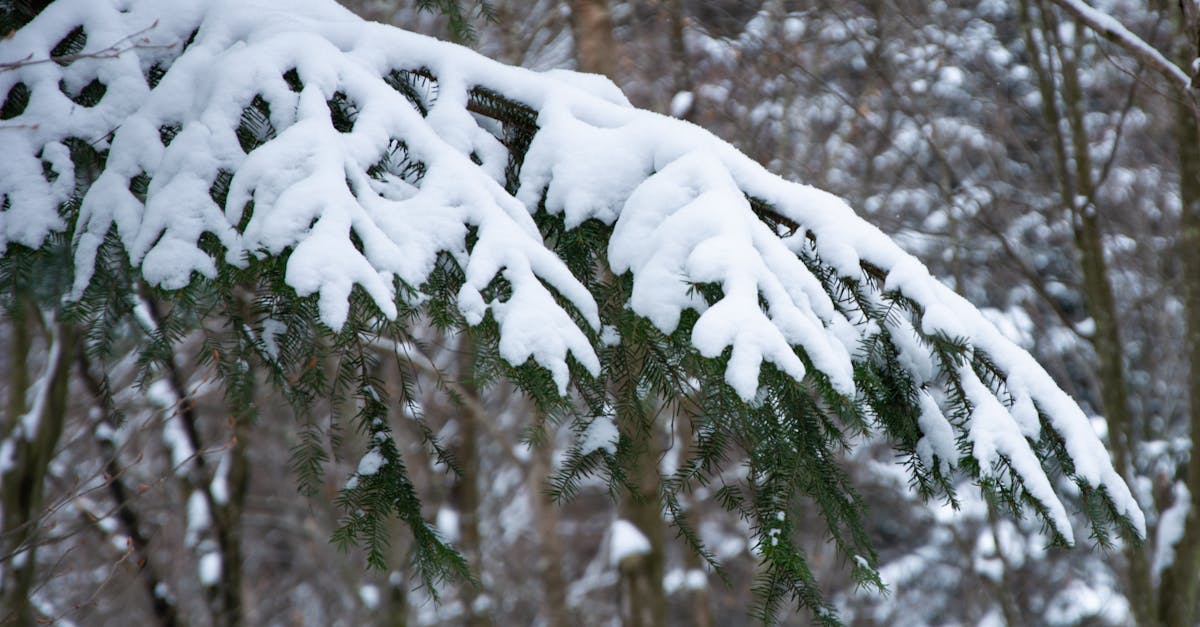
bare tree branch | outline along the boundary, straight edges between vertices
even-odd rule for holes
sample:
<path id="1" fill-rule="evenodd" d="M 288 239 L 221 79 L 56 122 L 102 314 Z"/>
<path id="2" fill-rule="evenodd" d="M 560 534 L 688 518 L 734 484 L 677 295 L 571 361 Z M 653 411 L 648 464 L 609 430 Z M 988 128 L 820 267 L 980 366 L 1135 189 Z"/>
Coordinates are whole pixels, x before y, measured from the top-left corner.
<path id="1" fill-rule="evenodd" d="M 1184 70 L 1170 60 L 1157 49 L 1130 31 L 1112 16 L 1091 7 L 1081 0 L 1050 0 L 1056 5 L 1098 34 L 1120 46 L 1144 64 L 1164 75 L 1169 81 L 1185 91 L 1194 88 L 1192 79 Z"/>

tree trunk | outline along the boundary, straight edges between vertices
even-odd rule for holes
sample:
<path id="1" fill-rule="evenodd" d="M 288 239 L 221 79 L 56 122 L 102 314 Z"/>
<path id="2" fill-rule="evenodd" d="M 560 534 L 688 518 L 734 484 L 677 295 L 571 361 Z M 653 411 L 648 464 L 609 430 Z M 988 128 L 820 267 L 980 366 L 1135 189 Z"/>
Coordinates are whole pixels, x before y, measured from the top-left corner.
<path id="1" fill-rule="evenodd" d="M 75 340 L 71 327 L 62 323 L 46 324 L 48 338 L 47 363 L 41 378 L 34 383 L 33 406 L 27 406 L 25 394 L 30 388 L 27 361 L 32 345 L 32 334 L 39 314 L 32 304 L 18 295 L 13 324 L 8 411 L 0 440 L 12 448 L 8 468 L 0 477 L 0 499 L 3 509 L 0 531 L 0 577 L 0 624 L 33 625 L 37 619 L 31 597 L 35 589 L 36 551 L 39 541 L 45 479 L 52 456 L 62 432 L 69 396 L 69 384 Z"/>
<path id="2" fill-rule="evenodd" d="M 562 572 L 562 565 L 565 552 L 558 526 L 558 511 L 545 490 L 545 478 L 551 474 L 555 440 L 551 425 L 547 425 L 547 436 L 540 446 L 533 446 L 527 475 L 529 482 L 529 495 L 538 542 L 537 568 L 542 579 L 544 594 L 544 616 L 548 627 L 569 627 L 571 623 L 566 601 L 566 585 Z"/>
<path id="3" fill-rule="evenodd" d="M 250 423 L 244 419 L 235 419 L 233 441 L 229 443 L 230 467 L 227 479 L 228 485 L 228 500 L 225 504 L 218 503 L 215 497 L 209 501 L 218 505 L 213 518 L 222 555 L 222 566 L 220 587 L 221 607 L 221 624 L 231 627 L 242 625 L 244 621 L 243 582 L 243 559 L 241 518 L 248 486 L 248 467 L 246 453 L 246 444 L 249 434 Z M 206 487 L 208 493 L 212 495 L 211 481 Z"/>
<path id="4" fill-rule="evenodd" d="M 383 624 L 387 627 L 408 627 L 408 610 L 407 589 L 404 580 L 394 571 L 388 580 L 389 598 Z"/>
<path id="5" fill-rule="evenodd" d="M 1091 342 L 1096 352 L 1101 405 L 1109 427 L 1110 447 L 1116 468 L 1131 485 L 1134 476 L 1133 459 L 1133 419 L 1128 400 L 1123 348 L 1120 336 L 1120 325 L 1106 261 L 1095 193 L 1090 151 L 1083 116 L 1083 98 L 1076 59 L 1081 40 L 1077 38 L 1074 51 L 1058 37 L 1058 22 L 1055 12 L 1039 3 L 1043 52 L 1047 59 L 1058 58 L 1058 73 L 1053 62 L 1043 66 L 1038 50 L 1038 38 L 1033 36 L 1033 11 L 1027 0 L 1020 4 L 1026 44 L 1033 50 L 1032 64 L 1037 75 L 1043 104 L 1044 126 L 1054 143 L 1056 172 L 1060 182 L 1062 204 L 1070 208 L 1075 244 L 1083 277 L 1082 289 L 1094 327 Z M 1149 562 L 1144 547 L 1126 543 L 1123 550 L 1127 565 L 1126 580 L 1132 612 L 1138 624 L 1149 625 L 1154 617 L 1154 593 Z M 1061 92 L 1062 110 L 1058 106 L 1057 92 Z"/>
<path id="6" fill-rule="evenodd" d="M 678 114 L 681 119 L 694 120 L 696 112 L 694 87 L 691 75 L 691 67 L 687 53 L 685 35 L 685 13 L 682 0 L 664 0 L 661 13 L 664 22 L 663 26 L 666 31 L 672 76 L 672 92 L 669 108 L 673 108 L 673 100 L 678 94 L 686 92 L 692 94 L 690 104 L 681 111 L 666 111 L 671 115 Z"/>
<path id="7" fill-rule="evenodd" d="M 1180 1 L 1176 21 L 1178 31 L 1172 56 L 1180 65 L 1192 72 L 1191 85 L 1175 91 L 1176 118 L 1178 122 L 1177 145 L 1181 200 L 1180 234 L 1177 249 L 1182 268 L 1185 315 L 1185 343 L 1191 375 L 1188 380 L 1189 416 L 1189 434 L 1193 449 L 1186 467 L 1186 482 L 1190 495 L 1190 505 L 1182 535 L 1175 547 L 1175 561 L 1162 572 L 1158 600 L 1158 617 L 1160 624 L 1170 627 L 1193 626 L 1196 616 L 1197 589 L 1200 584 L 1200 455 L 1195 454 L 1200 438 L 1200 65 L 1192 62 L 1200 56 L 1200 5 Z"/>
<path id="8" fill-rule="evenodd" d="M 650 548 L 648 552 L 627 557 L 619 564 L 620 610 L 623 626 L 628 627 L 657 627 L 665 624 L 665 596 L 663 586 L 665 529 L 658 496 L 659 480 L 655 426 L 646 412 L 631 408 L 619 409 L 624 403 L 618 403 L 618 427 L 623 438 L 629 438 L 637 457 L 630 479 L 636 491 L 625 495 L 620 504 L 621 517 L 634 525 L 649 542 Z M 621 385 L 618 392 L 628 394 L 631 390 Z M 635 397 L 625 396 L 640 405 Z"/>
<path id="9" fill-rule="evenodd" d="M 461 473 L 452 487 L 451 501 L 458 511 L 459 538 L 463 554 L 476 570 L 480 580 L 479 587 L 468 583 L 462 589 L 464 607 L 467 627 L 489 627 L 492 623 L 486 601 L 486 590 L 482 583 L 483 558 L 479 525 L 479 513 L 481 498 L 479 483 L 480 465 L 477 421 L 484 418 L 468 407 L 462 410 L 458 419 L 459 434 L 456 455 Z M 460 350 L 459 386 L 463 393 L 471 396 L 475 407 L 480 407 L 482 402 L 474 383 L 474 361 L 476 357 L 475 345 L 468 335 L 463 335 Z"/>
<path id="10" fill-rule="evenodd" d="M 642 372 L 641 364 L 644 360 L 644 348 L 623 343 L 613 349 L 622 352 L 621 360 L 625 366 L 610 379 L 611 390 L 616 409 L 616 422 L 622 439 L 627 439 L 637 455 L 633 467 L 629 469 L 632 492 L 623 494 L 619 509 L 621 517 L 633 524 L 650 543 L 650 552 L 630 557 L 619 564 L 619 582 L 620 614 L 624 627 L 656 627 L 665 624 L 665 596 L 663 588 L 665 530 L 658 495 L 660 480 L 657 464 L 659 448 L 655 436 L 657 432 L 653 414 L 646 412 L 647 401 L 638 397 L 638 382 Z M 612 16 L 607 0 L 569 0 L 572 30 L 576 44 L 577 68 L 582 71 L 603 74 L 615 79 L 616 63 Z M 620 320 L 624 311 L 618 307 L 611 307 L 607 313 L 610 320 Z M 606 267 L 603 271 L 613 282 L 620 282 Z"/>
<path id="11" fill-rule="evenodd" d="M 133 506 L 133 494 L 123 480 L 127 469 L 121 464 L 120 453 L 110 435 L 102 435 L 98 429 L 95 434 L 97 444 L 105 463 L 105 471 L 109 493 L 115 505 L 115 514 L 130 542 L 138 565 L 138 574 L 157 622 L 161 627 L 183 627 L 186 623 L 181 616 L 155 564 L 154 555 L 150 552 L 149 537 L 143 526 L 142 519 Z M 101 424 L 112 430 L 119 428 L 111 396 L 106 392 L 107 380 L 95 377 L 87 352 L 78 352 L 76 362 L 79 376 L 91 394 L 94 401 L 103 413 L 104 418 Z"/>
<path id="12" fill-rule="evenodd" d="M 220 561 L 217 580 L 206 588 L 215 626 L 238 627 L 244 623 L 244 610 L 241 518 L 248 486 L 249 472 L 246 455 L 246 444 L 255 410 L 252 386 L 245 388 L 228 405 L 228 422 L 233 431 L 227 443 L 230 468 L 226 477 L 227 489 L 224 500 L 218 497 L 213 487 L 218 469 L 211 466 L 204 456 L 206 449 L 200 434 L 200 417 L 197 411 L 197 400 L 187 389 L 185 374 L 178 365 L 178 360 L 173 356 L 164 362 L 166 379 L 177 401 L 178 418 L 194 454 L 191 460 L 191 469 L 186 475 L 189 488 L 200 492 L 211 517 L 212 535 Z M 163 328 L 163 317 L 159 304 L 152 298 L 146 297 L 143 301 L 156 328 Z M 237 358 L 224 354 L 219 359 Z"/>
<path id="13" fill-rule="evenodd" d="M 616 422 L 621 439 L 627 442 L 635 459 L 627 469 L 631 491 L 622 495 L 619 509 L 621 517 L 634 525 L 649 542 L 649 551 L 627 557 L 619 564 L 619 589 L 620 613 L 624 627 L 656 627 L 665 624 L 665 596 L 663 586 L 665 554 L 664 546 L 665 528 L 659 496 L 660 478 L 658 463 L 660 448 L 657 441 L 656 412 L 647 410 L 651 402 L 639 397 L 638 392 L 644 366 L 646 348 L 633 341 L 623 341 L 612 349 L 615 354 L 611 364 L 609 384 L 616 412 Z M 620 320 L 622 311 L 609 311 L 610 320 Z M 615 303 L 626 302 L 623 297 L 607 304 L 610 308 Z M 620 285 L 620 279 L 613 277 L 613 281 Z"/>
<path id="14" fill-rule="evenodd" d="M 32 588 L 33 562 L 28 559 L 32 553 L 21 552 L 35 523 L 30 516 L 26 502 L 33 498 L 32 490 L 22 490 L 26 475 L 34 474 L 34 461 L 27 458 L 33 454 L 25 440 L 30 436 L 20 432 L 20 419 L 27 411 L 25 394 L 29 387 L 28 359 L 32 343 L 32 309 L 18 296 L 12 319 L 8 372 L 8 395 L 5 420 L 0 426 L 0 443 L 7 447 L 14 447 L 23 453 L 8 471 L 0 474 L 0 515 L 0 568 L 0 608 L 4 608 L 0 624 L 33 624 L 33 608 L 29 602 L 29 593 Z"/>
<path id="15" fill-rule="evenodd" d="M 689 623 L 693 627 L 713 627 L 713 621 L 706 577 L 704 584 L 694 588 L 690 579 L 693 572 L 705 573 L 707 565 L 698 553 L 685 543 L 683 551 L 685 572 L 684 591 L 686 603 L 691 612 Z M 674 418 L 676 426 L 677 467 L 682 467 L 685 463 L 692 445 L 694 431 L 691 417 L 682 412 Z M 678 495 L 684 506 L 690 508 L 693 498 L 691 492 Z"/>
<path id="16" fill-rule="evenodd" d="M 1097 358 L 1097 368 L 1102 406 L 1108 425 L 1110 444 L 1116 468 L 1131 485 L 1136 475 L 1133 465 L 1133 418 L 1127 395 L 1124 350 L 1120 335 L 1120 325 L 1106 261 L 1098 210 L 1094 204 L 1094 187 L 1081 106 L 1082 96 L 1079 89 L 1077 69 L 1072 62 L 1064 66 L 1064 92 L 1075 149 L 1074 154 L 1078 197 L 1086 199 L 1086 206 L 1080 207 L 1075 199 L 1064 198 L 1074 209 L 1075 240 L 1084 280 L 1083 289 L 1088 311 L 1094 322 L 1094 333 L 1091 339 Z M 1125 542 L 1123 551 L 1127 561 L 1131 603 L 1135 615 L 1143 624 L 1153 613 L 1153 589 L 1149 562 L 1144 547 Z"/>
<path id="17" fill-rule="evenodd" d="M 579 71 L 602 74 L 613 79 L 616 75 L 616 49 L 613 33 L 613 25 L 611 11 L 607 0 L 569 0 L 568 5 L 570 9 L 572 33 L 575 41 L 577 67 Z"/>
<path id="18" fill-rule="evenodd" d="M 1178 149 L 1182 207 L 1180 235 L 1177 248 L 1182 267 L 1184 286 L 1186 345 L 1191 371 L 1188 381 L 1189 408 L 1189 431 L 1193 449 L 1186 468 L 1186 479 L 1191 498 L 1183 536 L 1176 546 L 1174 563 L 1162 573 L 1158 612 L 1161 624 L 1171 627 L 1185 627 L 1194 625 L 1197 587 L 1200 582 L 1200 455 L 1195 452 L 1200 439 L 1200 144 L 1197 140 L 1200 130 L 1194 101 L 1182 98 L 1176 108 L 1180 127 Z"/>

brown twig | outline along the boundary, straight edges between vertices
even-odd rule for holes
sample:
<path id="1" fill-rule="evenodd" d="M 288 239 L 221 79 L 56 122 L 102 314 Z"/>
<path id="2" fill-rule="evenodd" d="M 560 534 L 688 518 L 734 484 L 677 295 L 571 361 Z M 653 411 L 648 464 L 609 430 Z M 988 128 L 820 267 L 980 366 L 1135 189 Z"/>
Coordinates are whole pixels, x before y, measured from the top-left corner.
<path id="1" fill-rule="evenodd" d="M 136 41 L 134 39 L 157 27 L 159 20 L 155 20 L 150 26 L 129 35 L 100 50 L 88 53 L 82 53 L 54 56 L 38 59 L 34 59 L 32 53 L 17 61 L 0 63 L 0 71 L 16 69 L 22 67 L 54 62 L 65 65 L 84 58 L 104 59 L 115 58 L 126 52 L 136 49 L 172 49 L 177 46 L 178 42 L 167 44 L 152 44 L 148 38 L 142 37 Z"/>

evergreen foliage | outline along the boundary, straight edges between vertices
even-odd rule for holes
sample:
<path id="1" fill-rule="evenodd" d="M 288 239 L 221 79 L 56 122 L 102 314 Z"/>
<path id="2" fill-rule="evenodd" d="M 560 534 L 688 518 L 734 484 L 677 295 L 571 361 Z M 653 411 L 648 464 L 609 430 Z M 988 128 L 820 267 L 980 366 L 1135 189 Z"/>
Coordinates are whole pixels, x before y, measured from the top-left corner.
<path id="1" fill-rule="evenodd" d="M 417 0 L 417 6 L 420 10 L 440 13 L 446 17 L 450 33 L 454 40 L 463 43 L 472 43 L 476 37 L 475 23 L 477 19 L 492 21 L 496 20 L 494 9 L 487 0 L 471 0 L 467 2 L 460 0 Z"/>
<path id="2" fill-rule="evenodd" d="M 792 347 L 807 374 L 802 381 L 770 363 L 763 363 L 757 396 L 747 400 L 727 381 L 735 347 L 707 357 L 692 342 L 702 312 L 687 308 L 673 330 L 665 331 L 629 306 L 636 286 L 634 272 L 613 273 L 607 258 L 615 227 L 597 218 L 569 225 L 563 212 L 549 211 L 543 189 L 533 219 L 542 240 L 598 304 L 600 324 L 544 276 L 541 285 L 587 337 L 601 368 L 589 369 L 574 352 L 567 359 L 571 395 L 561 394 L 561 381 L 532 356 L 522 364 L 505 360 L 503 322 L 491 308 L 480 320 L 468 320 L 460 300 L 469 281 L 466 260 L 485 236 L 475 225 L 465 231 L 463 251 L 441 251 L 422 284 L 409 284 L 393 274 L 394 315 L 362 284 L 353 285 L 341 328 L 328 325 L 321 292 L 300 293 L 287 279 L 294 249 L 250 250 L 231 259 L 229 241 L 208 231 L 197 242 L 215 271 L 192 273 L 186 286 L 151 285 L 141 274 L 147 247 L 134 254 L 113 223 L 105 229 L 83 290 L 66 302 L 84 232 L 80 203 L 107 166 L 109 142 L 90 136 L 64 139 L 70 162 L 44 160 L 45 183 L 71 182 L 58 211 L 63 224 L 34 248 L 9 239 L 0 264 L 0 293 L 9 315 L 26 295 L 80 327 L 90 357 L 101 364 L 128 345 L 137 347 L 143 383 L 159 378 L 182 338 L 197 331 L 205 337 L 200 362 L 214 371 L 235 421 L 255 421 L 255 373 L 264 371 L 298 416 L 292 466 L 302 492 L 314 495 L 330 454 L 328 441 L 350 424 L 369 442 L 362 464 L 337 497 L 345 513 L 335 543 L 365 548 L 368 564 L 383 569 L 389 519 L 395 515 L 409 527 L 419 578 L 432 590 L 447 577 L 469 577 L 466 562 L 427 521 L 391 430 L 391 415 L 421 416 L 409 385 L 389 391 L 378 374 L 383 366 L 372 346 L 414 342 L 408 331 L 421 320 L 449 333 L 469 333 L 478 351 L 477 384 L 507 379 L 527 394 L 550 420 L 569 421 L 578 437 L 550 481 L 555 499 L 570 500 L 586 476 L 601 476 L 615 492 L 626 484 L 637 457 L 657 454 L 622 438 L 614 449 L 583 449 L 582 437 L 592 423 L 627 409 L 650 431 L 663 414 L 692 421 L 695 436 L 684 464 L 663 480 L 660 499 L 678 534 L 719 572 L 720 566 L 680 504 L 681 494 L 714 484 L 717 502 L 749 523 L 760 560 L 755 616 L 770 623 L 789 602 L 809 609 L 820 624 L 838 624 L 837 612 L 822 594 L 790 521 L 800 509 L 816 507 L 857 582 L 882 590 L 865 524 L 870 515 L 838 459 L 867 436 L 890 438 L 920 495 L 955 503 L 952 473 L 965 472 L 1001 505 L 1018 515 L 1027 508 L 1044 520 L 1055 543 L 1068 544 L 1070 530 L 1059 527 L 1049 505 L 1027 489 L 1028 473 L 1001 454 L 991 468 L 980 464 L 971 430 L 980 388 L 1011 408 L 1007 373 L 967 338 L 926 331 L 924 305 L 888 283 L 886 271 L 864 261 L 852 277 L 822 256 L 817 232 L 799 226 L 768 200 L 745 194 L 757 217 L 781 238 L 799 241 L 797 257 L 828 294 L 838 314 L 855 323 L 863 339 L 852 357 L 854 393 L 838 385 L 803 346 Z M 522 192 L 522 168 L 539 131 L 539 107 L 483 85 L 466 85 L 464 107 L 505 151 L 498 181 L 510 196 Z M 1137 537 L 1139 525 L 1106 488 L 1078 476 L 1064 435 L 1039 407 L 1040 436 L 1027 438 L 1051 477 L 1075 480 L 1096 539 L 1107 544 L 1113 525 L 1126 537 Z M 288 129 L 281 92 L 267 89 L 246 99 L 233 135 L 246 156 L 265 150 Z M 431 166 L 409 137 L 389 137 L 380 158 L 364 172 L 388 194 L 421 187 Z M 420 62 L 376 76 L 426 118 L 443 95 L 437 70 Z M 239 207 L 229 206 L 238 172 L 223 167 L 213 176 L 206 194 L 240 235 L 256 214 L 254 196 Z M 928 450 L 921 416 L 938 395 L 959 447 L 956 460 Z M 364 111 L 354 92 L 338 90 L 325 99 L 331 127 L 341 134 L 354 133 Z M 81 107 L 96 107 L 109 96 L 98 76 L 76 89 L 61 82 L 60 91 Z M 0 119 L 20 121 L 31 99 L 30 86 L 17 81 L 6 89 Z M 520 288 L 506 272 L 494 272 L 482 294 L 484 302 L 509 302 Z M 471 8 L 430 0 L 421 6 L 443 11 L 460 37 L 469 37 Z M 53 58 L 87 51 L 87 31 L 79 25 L 48 52 Z M 693 282 L 690 293 L 711 308 L 727 298 L 721 283 Z M 153 172 L 129 176 L 128 192 L 142 205 L 154 191 Z M 305 69 L 289 69 L 276 77 L 292 95 L 306 93 Z M 934 368 L 931 378 L 918 377 L 903 347 L 919 346 Z M 455 460 L 426 428 L 426 445 L 444 468 L 453 473 Z M 173 60 L 168 54 L 151 66 L 150 89 L 167 81 Z M 722 475 L 731 459 L 745 457 L 744 480 L 729 483 Z M 157 130 L 166 147 L 188 130 L 168 123 Z M 327 401 L 335 414 L 329 427 L 312 413 L 318 401 Z M 366 233 L 348 229 L 354 251 L 366 255 Z M 490 156 L 471 152 L 473 163 L 488 168 Z M 361 197 L 365 191 L 347 175 L 347 188 Z M 617 389 L 635 391 L 632 397 L 612 394 Z M 764 317 L 772 307 L 759 295 Z M 139 309 L 153 308 L 149 324 Z M 483 1 L 472 10 L 489 15 Z M 412 367 L 397 357 L 402 374 Z"/>

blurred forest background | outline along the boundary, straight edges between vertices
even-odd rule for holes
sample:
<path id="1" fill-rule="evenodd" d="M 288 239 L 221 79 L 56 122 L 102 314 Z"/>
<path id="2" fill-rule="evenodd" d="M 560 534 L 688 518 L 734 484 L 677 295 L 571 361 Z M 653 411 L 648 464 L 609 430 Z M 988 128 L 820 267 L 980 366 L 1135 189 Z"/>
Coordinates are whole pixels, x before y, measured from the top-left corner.
<path id="1" fill-rule="evenodd" d="M 957 508 L 917 498 L 889 446 L 864 442 L 842 461 L 868 505 L 887 596 L 857 590 L 845 562 L 826 543 L 824 523 L 815 512 L 795 511 L 796 525 L 827 595 L 852 625 L 1172 625 L 1195 609 L 1200 556 L 1192 494 L 1200 494 L 1200 465 L 1188 460 L 1199 421 L 1188 404 L 1198 385 L 1189 367 L 1186 299 L 1198 282 L 1181 261 L 1200 236 L 1181 222 L 1183 207 L 1200 197 L 1200 149 L 1186 104 L 1167 82 L 1045 0 L 569 0 L 490 0 L 491 19 L 475 18 L 473 48 L 490 57 L 537 70 L 564 68 L 606 74 L 639 106 L 689 120 L 710 130 L 779 174 L 837 193 L 921 259 L 1036 357 L 1090 413 L 1148 516 L 1149 538 L 1141 547 L 1050 549 L 1036 524 L 1001 516 L 968 485 Z M 37 312 L 10 312 L 4 319 L 1 435 L 30 406 L 19 392 L 40 376 L 53 383 L 63 404 L 61 430 L 44 476 L 41 505 L 17 520 L 18 507 L 5 501 L 0 568 L 40 617 L 59 625 L 637 625 L 635 604 L 652 605 L 651 624 L 711 626 L 747 623 L 756 561 L 746 528 L 698 489 L 685 504 L 701 536 L 729 571 L 728 583 L 708 571 L 663 522 L 657 505 L 610 492 L 600 479 L 563 504 L 553 503 L 544 481 L 573 425 L 549 422 L 508 385 L 475 386 L 471 338 L 417 330 L 423 341 L 402 347 L 381 345 L 389 386 L 412 386 L 414 402 L 392 413 L 396 435 L 408 434 L 406 460 L 428 514 L 472 563 L 478 586 L 449 581 L 436 604 L 410 578 L 407 529 L 395 524 L 388 571 L 368 570 L 363 552 L 329 542 L 341 514 L 334 499 L 362 455 L 362 436 L 320 417 L 299 419 L 265 385 L 257 395 L 258 421 L 236 421 L 208 366 L 199 365 L 207 328 L 184 340 L 163 378 L 139 382 L 135 352 L 115 363 L 46 363 L 49 332 Z M 1180 59 L 1193 44 L 1175 0 L 1105 0 L 1094 3 L 1167 55 Z M 366 18 L 450 39 L 448 19 L 404 0 L 342 0 Z M 691 436 L 688 421 L 663 416 L 656 438 L 658 468 L 645 467 L 652 496 L 657 472 L 670 473 Z M 314 445 L 328 450 L 323 483 L 311 494 L 298 493 L 294 451 Z M 613 552 L 614 521 L 631 520 L 651 543 L 647 554 Z M 422 443 L 431 431 L 458 460 L 459 476 L 437 463 Z M 36 564 L 12 549 L 17 536 L 37 541 Z M 141 314 L 153 326 L 159 303 L 146 299 Z M 113 390 L 99 389 L 98 369 L 109 369 Z M 804 611 L 784 616 L 786 624 L 807 625 Z M 663 582 L 644 594 L 630 582 Z"/>

